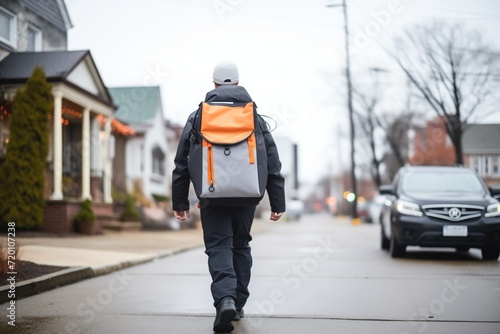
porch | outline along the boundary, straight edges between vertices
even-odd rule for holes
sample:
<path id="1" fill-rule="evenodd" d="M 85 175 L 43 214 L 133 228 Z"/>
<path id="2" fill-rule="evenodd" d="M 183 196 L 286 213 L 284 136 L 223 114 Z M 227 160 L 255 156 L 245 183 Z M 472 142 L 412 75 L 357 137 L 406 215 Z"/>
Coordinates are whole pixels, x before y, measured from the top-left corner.
<path id="1" fill-rule="evenodd" d="M 0 64 L 2 96 L 3 101 L 12 101 L 18 89 L 23 86 L 37 65 L 44 69 L 47 81 L 52 84 L 52 93 L 54 100 L 54 109 L 49 118 L 50 123 L 49 150 L 45 171 L 45 196 L 47 203 L 44 215 L 44 230 L 56 233 L 69 233 L 74 231 L 73 220 L 83 200 L 91 198 L 96 215 L 113 215 L 111 190 L 112 180 L 112 163 L 114 155 L 114 138 L 112 134 L 113 115 L 115 107 L 93 61 L 89 51 L 59 51 L 55 52 L 23 53 L 10 54 Z M 8 141 L 8 129 L 4 129 L 2 141 Z"/>

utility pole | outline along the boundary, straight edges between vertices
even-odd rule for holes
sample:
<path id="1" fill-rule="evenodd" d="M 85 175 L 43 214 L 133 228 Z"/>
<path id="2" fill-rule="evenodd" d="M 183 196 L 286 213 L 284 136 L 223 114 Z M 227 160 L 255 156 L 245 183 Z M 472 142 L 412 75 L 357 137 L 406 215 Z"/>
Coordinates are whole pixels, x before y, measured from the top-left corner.
<path id="1" fill-rule="evenodd" d="M 355 135 L 354 116 L 352 100 L 352 84 L 350 68 L 350 59 L 349 36 L 349 30 L 346 0 L 342 0 L 342 4 L 327 4 L 328 8 L 342 6 L 343 8 L 345 38 L 346 69 L 347 93 L 347 102 L 350 127 L 350 141 L 351 149 L 350 153 L 351 171 L 350 175 L 351 177 L 351 186 L 350 192 L 354 194 L 355 196 L 351 203 L 351 216 L 354 220 L 358 218 L 357 207 L 357 184 L 355 170 L 356 166 L 355 161 Z"/>

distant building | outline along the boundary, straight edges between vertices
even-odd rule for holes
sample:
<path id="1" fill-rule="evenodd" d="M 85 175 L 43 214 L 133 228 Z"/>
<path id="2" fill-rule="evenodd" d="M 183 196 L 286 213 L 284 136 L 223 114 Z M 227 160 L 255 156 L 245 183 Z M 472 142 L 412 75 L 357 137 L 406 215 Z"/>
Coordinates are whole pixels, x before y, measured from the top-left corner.
<path id="1" fill-rule="evenodd" d="M 441 118 L 437 118 L 426 122 L 425 126 L 421 127 L 413 127 L 410 131 L 410 138 L 411 136 L 408 162 L 413 165 L 422 165 L 455 164 L 455 152 L 444 125 L 444 120 Z"/>
<path id="2" fill-rule="evenodd" d="M 463 144 L 464 162 L 466 166 L 476 171 L 485 181 L 489 185 L 496 185 L 500 186 L 500 124 L 476 124 L 467 129 L 464 133 L 463 138 Z"/>
<path id="3" fill-rule="evenodd" d="M 149 87 L 142 86 L 138 87 L 120 87 L 108 88 L 118 108 L 114 116 L 121 122 L 128 124 L 137 134 L 133 137 L 117 137 L 116 144 L 116 151 L 121 153 L 114 160 L 114 171 L 115 175 L 114 184 L 115 189 L 124 192 L 131 193 L 134 189 L 139 190 L 150 200 L 154 194 L 168 197 L 170 193 L 169 182 L 171 171 L 167 169 L 167 157 L 170 153 L 170 149 L 167 144 L 168 130 L 165 126 L 160 90 L 158 86 Z"/>
<path id="4" fill-rule="evenodd" d="M 464 162 L 465 166 L 476 171 L 481 178 L 489 185 L 500 185 L 500 124 L 475 124 L 466 126 L 462 139 Z M 409 158 L 411 164 L 455 164 L 455 152 L 450 140 L 444 127 L 444 123 L 439 119 L 427 122 L 426 127 L 413 129 L 411 151 Z"/>

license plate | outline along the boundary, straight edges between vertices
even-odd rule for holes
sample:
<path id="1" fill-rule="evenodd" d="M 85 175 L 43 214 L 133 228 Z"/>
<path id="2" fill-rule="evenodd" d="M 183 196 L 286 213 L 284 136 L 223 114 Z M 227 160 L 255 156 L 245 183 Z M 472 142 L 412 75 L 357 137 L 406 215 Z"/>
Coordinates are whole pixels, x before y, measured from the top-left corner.
<path id="1" fill-rule="evenodd" d="M 465 237 L 468 235 L 468 231 L 467 226 L 466 226 L 446 225 L 444 226 L 443 227 L 443 236 L 448 237 Z"/>

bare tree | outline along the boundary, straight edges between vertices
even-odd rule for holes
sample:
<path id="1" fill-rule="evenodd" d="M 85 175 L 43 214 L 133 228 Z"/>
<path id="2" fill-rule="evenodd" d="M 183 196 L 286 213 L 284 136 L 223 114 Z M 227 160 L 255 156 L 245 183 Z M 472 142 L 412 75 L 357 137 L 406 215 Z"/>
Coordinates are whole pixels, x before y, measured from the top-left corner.
<path id="1" fill-rule="evenodd" d="M 358 119 L 359 128 L 365 136 L 366 144 L 368 145 L 370 153 L 370 173 L 377 187 L 378 187 L 382 184 L 380 172 L 380 165 L 382 161 L 377 156 L 378 147 L 376 146 L 375 132 L 380 122 L 375 114 L 375 110 L 379 102 L 378 94 L 371 94 L 363 93 L 359 90 L 355 88 L 354 95 L 356 104 L 355 113 Z"/>
<path id="2" fill-rule="evenodd" d="M 426 103 L 438 116 L 443 118 L 448 135 L 454 147 L 457 163 L 463 164 L 462 145 L 462 135 L 465 129 L 486 113 L 479 107 L 490 94 L 494 78 L 495 55 L 482 41 L 479 33 L 467 30 L 459 25 L 449 25 L 437 22 L 430 26 L 418 26 L 405 32 L 405 40 L 398 40 L 397 44 L 398 54 L 393 54 L 394 58 L 407 77 L 421 95 Z"/>
<path id="3" fill-rule="evenodd" d="M 385 112 L 383 115 L 380 111 L 383 94 L 387 87 L 380 90 L 381 85 L 376 76 L 369 89 L 365 89 L 363 92 L 359 89 L 354 89 L 354 94 L 356 105 L 356 115 L 359 123 L 358 127 L 365 137 L 357 136 L 358 141 L 367 146 L 370 152 L 370 171 L 375 184 L 379 187 L 382 183 L 384 178 L 381 171 L 381 164 L 385 165 L 386 173 L 385 177 L 391 180 L 396 171 L 402 166 L 406 164 L 408 159 L 409 149 L 408 134 L 410 129 L 414 127 L 414 120 L 419 114 L 415 97 L 414 89 L 409 85 L 404 93 L 405 103 L 401 112 Z M 381 130 L 384 134 L 384 141 L 385 147 L 377 143 L 376 132 Z M 372 68 L 371 71 L 378 72 L 388 72 L 379 68 Z"/>

